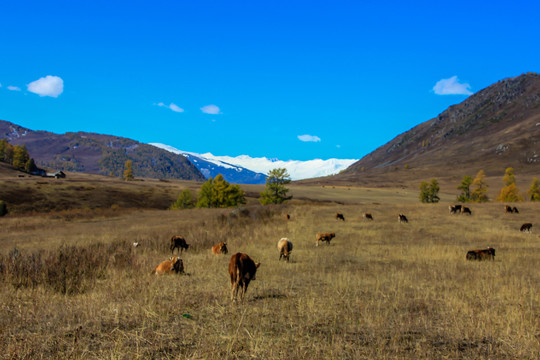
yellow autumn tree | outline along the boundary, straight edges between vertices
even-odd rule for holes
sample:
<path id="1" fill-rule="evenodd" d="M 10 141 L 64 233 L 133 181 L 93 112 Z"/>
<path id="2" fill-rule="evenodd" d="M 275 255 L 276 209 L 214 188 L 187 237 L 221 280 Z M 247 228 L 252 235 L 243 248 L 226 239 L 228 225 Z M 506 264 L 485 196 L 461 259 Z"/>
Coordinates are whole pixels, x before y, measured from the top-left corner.
<path id="1" fill-rule="evenodd" d="M 510 167 L 506 169 L 505 174 L 502 181 L 505 186 L 502 188 L 497 200 L 501 202 L 514 202 L 523 201 L 523 196 L 520 195 L 518 190 L 516 184 L 515 185 L 516 180 L 513 168 Z"/>

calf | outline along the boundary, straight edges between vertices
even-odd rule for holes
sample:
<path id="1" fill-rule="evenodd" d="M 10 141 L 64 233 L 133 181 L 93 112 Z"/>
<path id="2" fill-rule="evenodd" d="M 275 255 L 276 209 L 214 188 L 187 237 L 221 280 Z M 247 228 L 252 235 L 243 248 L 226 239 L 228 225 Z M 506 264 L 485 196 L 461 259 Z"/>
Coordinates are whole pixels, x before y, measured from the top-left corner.
<path id="1" fill-rule="evenodd" d="M 223 242 L 220 242 L 212 247 L 212 253 L 217 255 L 218 254 L 226 254 L 228 253 L 227 244 Z"/>
<path id="2" fill-rule="evenodd" d="M 178 253 L 182 253 L 184 249 L 186 250 L 188 249 L 190 245 L 186 243 L 186 241 L 183 236 L 177 235 L 176 235 L 171 238 L 170 243 L 170 249 L 172 254 L 174 253 L 174 249 L 178 249 Z"/>
<path id="3" fill-rule="evenodd" d="M 519 212 L 517 208 L 518 207 L 513 207 L 513 211 L 514 213 L 519 214 Z"/>
<path id="4" fill-rule="evenodd" d="M 466 259 L 469 260 L 494 260 L 495 254 L 495 249 L 488 247 L 489 248 L 478 250 L 472 250 L 467 252 Z"/>
<path id="5" fill-rule="evenodd" d="M 399 214 L 398 217 L 399 224 L 400 223 L 408 223 L 408 221 L 407 217 L 403 214 Z"/>
<path id="6" fill-rule="evenodd" d="M 341 213 L 336 213 L 335 216 L 336 220 L 340 220 L 345 221 L 344 215 Z"/>
<path id="7" fill-rule="evenodd" d="M 532 224 L 533 223 L 525 223 L 521 225 L 520 230 L 522 232 L 526 231 L 531 232 Z"/>
<path id="8" fill-rule="evenodd" d="M 472 215 L 472 213 L 470 209 L 470 208 L 463 206 L 461 209 L 461 213 L 464 214 Z"/>
<path id="9" fill-rule="evenodd" d="M 156 274 L 157 275 L 161 274 L 180 273 L 184 273 L 184 269 L 183 262 L 179 257 L 171 257 L 170 259 L 163 262 L 156 266 L 152 272 L 152 274 Z"/>
<path id="10" fill-rule="evenodd" d="M 231 258 L 229 265 L 229 271 L 231 283 L 231 300 L 235 301 L 238 295 L 239 288 L 241 288 L 241 299 L 243 299 L 251 280 L 255 280 L 256 272 L 261 263 L 255 263 L 246 253 L 236 253 Z"/>
<path id="11" fill-rule="evenodd" d="M 373 220 L 373 217 L 371 213 L 365 213 L 364 212 L 363 217 L 368 220 Z"/>
<path id="12" fill-rule="evenodd" d="M 320 241 L 326 241 L 328 245 L 330 243 L 331 239 L 335 237 L 335 233 L 317 233 L 316 238 L 316 246 L 318 246 Z"/>
<path id="13" fill-rule="evenodd" d="M 283 257 L 288 263 L 290 254 L 292 252 L 293 246 L 292 242 L 287 238 L 283 238 L 278 241 L 277 247 L 280 254 L 279 260 L 283 259 L 281 258 Z"/>

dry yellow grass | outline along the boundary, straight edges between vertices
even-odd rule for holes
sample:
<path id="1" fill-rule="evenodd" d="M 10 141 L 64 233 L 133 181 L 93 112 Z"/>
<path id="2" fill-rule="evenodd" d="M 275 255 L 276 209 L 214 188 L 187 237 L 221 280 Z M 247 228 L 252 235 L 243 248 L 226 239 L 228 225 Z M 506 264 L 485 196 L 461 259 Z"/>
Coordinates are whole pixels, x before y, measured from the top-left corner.
<path id="1" fill-rule="evenodd" d="M 414 359 L 465 358 L 483 359 L 540 358 L 540 239 L 535 228 L 540 222 L 538 205 L 530 203 L 517 204 L 521 214 L 505 214 L 501 203 L 472 205 L 473 216 L 449 215 L 447 204 L 425 205 L 417 203 L 416 193 L 405 194 L 402 201 L 393 201 L 389 193 L 373 190 L 369 197 L 358 198 L 355 204 L 315 203 L 296 201 L 284 207 L 250 207 L 249 217 L 230 216 L 231 209 L 168 211 L 149 210 L 98 214 L 92 213 L 92 217 L 47 215 L 0 218 L 0 254 L 5 256 L 16 246 L 24 255 L 34 251 L 55 252 L 61 244 L 87 247 L 97 243 L 139 242 L 141 247 L 130 249 L 131 263 L 127 268 L 112 266 L 81 294 L 63 295 L 42 286 L 16 289 L 5 280 L 0 287 L 0 345 L 2 358 L 28 358 L 201 359 L 254 358 L 275 359 L 310 358 L 385 359 L 408 358 Z M 261 265 L 243 303 L 231 304 L 227 266 L 231 255 L 238 251 L 247 253 Z M 182 234 L 192 246 L 182 257 L 187 275 L 160 276 L 150 275 L 150 271 L 161 261 L 169 257 L 168 240 L 174 234 Z M 493 246 L 497 252 L 494 262 L 472 262 L 464 260 L 467 250 Z M 289 263 L 280 262 L 276 244 L 281 237 L 288 237 L 295 244 Z M 330 245 L 315 246 L 316 232 L 336 232 Z M 211 255 L 210 247 L 221 241 L 227 242 L 230 253 L 226 256 Z M 522 222 L 533 222 L 533 234 L 519 233 Z M 409 224 L 398 224 L 397 213 L 407 214 Z M 347 221 L 336 221 L 332 215 L 342 211 Z M 372 212 L 375 221 L 362 219 L 363 212 Z M 291 221 L 284 220 L 283 213 L 291 214 Z"/>

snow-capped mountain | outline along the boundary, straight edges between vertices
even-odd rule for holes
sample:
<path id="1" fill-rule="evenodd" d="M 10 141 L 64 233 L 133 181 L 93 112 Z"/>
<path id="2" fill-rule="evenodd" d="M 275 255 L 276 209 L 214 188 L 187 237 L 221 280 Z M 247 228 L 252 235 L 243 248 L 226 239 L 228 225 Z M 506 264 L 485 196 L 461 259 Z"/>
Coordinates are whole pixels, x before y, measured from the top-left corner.
<path id="1" fill-rule="evenodd" d="M 184 154 L 206 177 L 207 175 L 191 157 L 198 158 L 211 163 L 217 166 L 242 168 L 258 174 L 263 174 L 263 181 L 260 183 L 265 183 L 264 174 L 275 168 L 286 168 L 292 180 L 298 180 L 326 176 L 338 173 L 357 161 L 359 159 L 329 159 L 327 160 L 317 159 L 305 161 L 292 160 L 284 161 L 276 159 L 269 159 L 265 157 L 255 158 L 245 155 L 241 155 L 236 157 L 226 156 L 216 156 L 210 153 L 200 154 L 186 152 L 167 145 L 156 143 L 152 143 L 151 145 L 164 149 L 177 154 Z"/>

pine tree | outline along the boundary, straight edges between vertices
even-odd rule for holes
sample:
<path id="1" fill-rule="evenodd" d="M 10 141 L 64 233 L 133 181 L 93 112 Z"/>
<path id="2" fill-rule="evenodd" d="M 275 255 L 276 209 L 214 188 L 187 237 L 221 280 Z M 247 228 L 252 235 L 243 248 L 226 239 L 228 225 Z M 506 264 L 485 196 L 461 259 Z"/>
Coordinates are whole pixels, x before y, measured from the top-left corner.
<path id="1" fill-rule="evenodd" d="M 437 203 L 440 199 L 438 195 L 440 188 L 437 179 L 432 179 L 430 184 L 424 181 L 419 185 L 420 193 L 419 198 L 422 203 Z"/>
<path id="2" fill-rule="evenodd" d="M 197 207 L 232 207 L 237 206 L 240 204 L 245 204 L 245 192 L 241 189 L 239 185 L 231 184 L 226 181 L 220 173 L 215 179 L 209 178 L 201 187 L 197 203 Z"/>
<path id="3" fill-rule="evenodd" d="M 193 208 L 195 204 L 192 198 L 192 194 L 189 188 L 185 188 L 180 194 L 178 198 L 175 203 L 172 204 L 170 208 L 172 210 Z"/>
<path id="4" fill-rule="evenodd" d="M 540 201 L 540 181 L 539 179 L 535 177 L 532 181 L 531 185 L 528 191 L 529 200 L 532 201 Z"/>
<path id="5" fill-rule="evenodd" d="M 487 202 L 489 199 L 487 195 L 487 190 L 488 186 L 484 179 L 485 179 L 485 174 L 483 170 L 479 170 L 471 185 L 475 187 L 471 194 L 471 201 L 480 203 L 483 202 Z"/>
<path id="6" fill-rule="evenodd" d="M 461 202 L 467 202 L 471 201 L 471 196 L 470 187 L 473 182 L 473 178 L 471 176 L 465 175 L 461 183 L 457 188 L 457 189 L 462 191 L 460 195 L 458 195 L 457 200 Z"/>
<path id="7" fill-rule="evenodd" d="M 271 204 L 278 204 L 282 203 L 287 200 L 291 200 L 292 196 L 286 196 L 289 190 L 284 186 L 291 182 L 290 176 L 285 168 L 275 168 L 277 169 L 270 170 L 267 176 L 266 180 L 265 191 L 260 194 L 260 203 L 264 205 Z"/>
<path id="8" fill-rule="evenodd" d="M 131 160 L 127 160 L 125 163 L 124 168 L 124 176 L 123 174 L 124 180 L 129 181 L 134 179 L 132 167 L 132 162 Z"/>
<path id="9" fill-rule="evenodd" d="M 31 158 L 26 162 L 25 167 L 25 171 L 28 173 L 32 173 L 37 170 L 37 165 L 36 167 L 35 162 L 33 158 Z"/>

